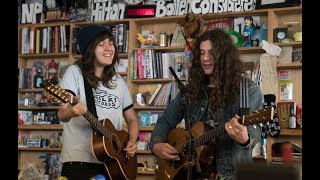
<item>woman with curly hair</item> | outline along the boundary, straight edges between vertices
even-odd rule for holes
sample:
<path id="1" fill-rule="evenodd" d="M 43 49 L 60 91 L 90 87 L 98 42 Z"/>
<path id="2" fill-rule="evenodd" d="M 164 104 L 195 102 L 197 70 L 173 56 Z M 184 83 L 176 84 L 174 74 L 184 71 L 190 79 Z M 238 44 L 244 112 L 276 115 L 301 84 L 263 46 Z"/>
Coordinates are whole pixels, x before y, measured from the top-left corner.
<path id="1" fill-rule="evenodd" d="M 177 148 L 167 142 L 167 134 L 178 125 L 187 116 L 192 128 L 199 120 L 213 128 L 222 127 L 226 132 L 212 140 L 214 145 L 209 151 L 213 155 L 205 157 L 204 162 L 213 161 L 207 166 L 201 166 L 201 155 L 199 158 L 201 173 L 197 172 L 192 173 L 192 179 L 201 178 L 218 179 L 232 179 L 236 176 L 236 172 L 238 163 L 247 163 L 252 162 L 252 150 L 260 140 L 261 134 L 261 130 L 260 126 L 254 125 L 245 126 L 239 123 L 240 85 L 244 71 L 237 49 L 234 45 L 232 39 L 224 30 L 216 28 L 212 30 L 204 32 L 201 36 L 197 38 L 193 48 L 192 65 L 191 63 L 190 74 L 186 88 L 186 92 L 181 91 L 169 104 L 163 114 L 158 120 L 152 133 L 150 145 L 150 149 L 158 158 L 158 160 L 164 159 L 168 161 L 178 161 L 183 157 Z M 254 83 L 248 80 L 249 112 L 253 112 L 262 109 L 262 94 L 260 88 Z M 181 168 L 179 173 L 175 174 L 175 178 L 185 178 L 188 168 Z M 183 99 L 187 99 L 188 108 L 184 108 Z"/>

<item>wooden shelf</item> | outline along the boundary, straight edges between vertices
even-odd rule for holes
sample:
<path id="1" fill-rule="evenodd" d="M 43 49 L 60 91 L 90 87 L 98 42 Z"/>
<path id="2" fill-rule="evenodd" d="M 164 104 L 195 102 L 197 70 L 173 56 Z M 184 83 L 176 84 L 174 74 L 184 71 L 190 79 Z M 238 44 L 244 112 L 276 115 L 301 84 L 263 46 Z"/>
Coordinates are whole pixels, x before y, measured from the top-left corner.
<path id="1" fill-rule="evenodd" d="M 63 25 L 68 26 L 72 23 L 70 23 L 67 21 L 58 21 L 54 22 L 48 22 L 44 23 L 28 24 L 18 24 L 18 28 L 31 27 L 41 27 L 58 26 Z"/>
<path id="2" fill-rule="evenodd" d="M 64 127 L 60 124 L 33 124 L 31 125 L 20 125 L 19 124 L 18 129 L 23 130 L 62 130 L 63 128 Z"/>
<path id="3" fill-rule="evenodd" d="M 154 127 L 155 126 L 150 125 L 152 126 L 139 126 L 139 130 L 142 131 L 153 131 Z"/>
<path id="4" fill-rule="evenodd" d="M 265 50 L 260 47 L 239 47 L 238 49 L 240 54 L 253 53 L 265 53 Z"/>
<path id="5" fill-rule="evenodd" d="M 184 48 L 184 46 L 170 46 L 168 47 L 153 47 L 137 48 L 133 48 L 133 50 L 147 50 L 151 49 L 159 51 L 167 51 L 165 52 L 172 51 L 184 51 L 185 46 Z"/>
<path id="6" fill-rule="evenodd" d="M 283 135 L 290 136 L 301 136 L 302 134 L 302 129 L 280 129 L 280 135 L 283 136 Z"/>
<path id="7" fill-rule="evenodd" d="M 161 83 L 165 83 L 173 81 L 175 81 L 175 79 L 173 78 L 159 78 L 157 79 L 132 79 L 131 81 L 132 83 L 143 84 Z M 184 78 L 179 78 L 179 80 L 183 81 L 187 80 Z"/>
<path id="8" fill-rule="evenodd" d="M 135 105 L 134 108 L 136 110 L 163 110 L 167 107 L 165 106 L 141 106 Z"/>
<path id="9" fill-rule="evenodd" d="M 153 171 L 138 171 L 137 169 L 137 174 L 142 175 L 155 175 L 155 172 Z"/>
<path id="10" fill-rule="evenodd" d="M 56 58 L 67 57 L 69 56 L 69 52 L 65 52 L 61 53 L 47 53 L 31 54 L 19 54 L 18 57 L 21 58 L 31 59 L 42 58 Z"/>
<path id="11" fill-rule="evenodd" d="M 271 9 L 274 13 L 283 15 L 286 14 L 291 14 L 302 13 L 302 7 L 300 6 L 296 6 L 292 7 L 278 8 Z"/>
<path id="12" fill-rule="evenodd" d="M 29 147 L 18 147 L 18 151 L 45 151 L 56 152 L 60 152 L 61 150 L 61 148 L 43 148 L 33 147 L 35 148 L 31 147 L 33 148 Z"/>
<path id="13" fill-rule="evenodd" d="M 55 110 L 60 108 L 60 106 L 18 106 L 18 109 L 21 110 L 51 110 L 49 109 Z"/>
<path id="14" fill-rule="evenodd" d="M 36 88 L 32 89 L 18 89 L 18 92 L 22 93 L 33 92 L 44 92 L 44 89 L 42 88 Z"/>
<path id="15" fill-rule="evenodd" d="M 291 63 L 287 64 L 277 64 L 277 69 L 301 69 L 302 67 L 302 63 Z"/>
<path id="16" fill-rule="evenodd" d="M 302 157 L 300 156 L 293 156 L 292 160 L 294 161 L 301 162 L 302 162 Z M 272 157 L 272 161 L 283 161 L 283 157 Z"/>
<path id="17" fill-rule="evenodd" d="M 294 41 L 292 42 L 285 43 L 281 42 L 277 42 L 273 44 L 277 45 L 281 47 L 282 46 L 292 46 L 293 48 L 297 48 L 302 47 L 302 42 Z"/>

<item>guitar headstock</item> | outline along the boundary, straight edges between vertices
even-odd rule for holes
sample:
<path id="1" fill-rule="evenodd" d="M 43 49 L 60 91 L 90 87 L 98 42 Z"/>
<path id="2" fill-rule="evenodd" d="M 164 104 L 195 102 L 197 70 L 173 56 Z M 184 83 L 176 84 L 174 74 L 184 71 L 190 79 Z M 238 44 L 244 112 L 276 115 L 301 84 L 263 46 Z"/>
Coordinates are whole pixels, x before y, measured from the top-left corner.
<path id="1" fill-rule="evenodd" d="M 59 86 L 52 83 L 47 79 L 44 79 L 43 84 L 44 89 L 45 93 L 49 94 L 50 96 L 54 101 L 60 103 L 58 104 L 65 103 L 69 103 L 73 104 L 72 100 L 72 96 L 67 91 L 63 89 Z"/>
<path id="2" fill-rule="evenodd" d="M 240 118 L 238 120 L 239 123 L 245 125 L 249 125 L 259 123 L 270 121 L 273 119 L 274 112 L 274 108 L 273 107 L 269 107 L 249 114 L 248 115 L 244 115 Z"/>

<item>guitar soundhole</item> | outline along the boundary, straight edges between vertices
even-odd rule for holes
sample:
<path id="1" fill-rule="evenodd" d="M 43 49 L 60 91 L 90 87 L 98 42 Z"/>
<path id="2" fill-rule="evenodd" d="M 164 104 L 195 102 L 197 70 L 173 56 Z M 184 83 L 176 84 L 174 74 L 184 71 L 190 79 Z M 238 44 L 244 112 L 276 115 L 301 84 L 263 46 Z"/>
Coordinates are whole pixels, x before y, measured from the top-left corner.
<path id="1" fill-rule="evenodd" d="M 112 138 L 112 144 L 114 148 L 115 151 L 117 152 L 119 150 L 117 141 L 116 140 Z"/>

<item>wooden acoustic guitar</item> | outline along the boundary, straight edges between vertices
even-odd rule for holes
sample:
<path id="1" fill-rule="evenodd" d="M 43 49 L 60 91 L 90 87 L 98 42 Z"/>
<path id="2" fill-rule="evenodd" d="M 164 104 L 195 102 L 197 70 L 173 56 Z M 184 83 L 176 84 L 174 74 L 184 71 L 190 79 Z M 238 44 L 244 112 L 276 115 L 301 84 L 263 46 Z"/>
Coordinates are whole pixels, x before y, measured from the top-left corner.
<path id="1" fill-rule="evenodd" d="M 178 149 L 179 153 L 180 161 L 171 161 L 160 158 L 157 159 L 158 164 L 158 168 L 156 168 L 156 179 L 186 179 L 187 175 L 188 163 L 188 151 L 189 147 L 188 138 L 188 131 L 179 127 L 169 131 L 167 138 L 167 143 Z M 199 158 L 200 170 L 206 170 L 209 168 L 214 174 L 215 170 L 215 156 L 214 141 L 215 137 L 222 135 L 225 131 L 224 124 L 215 128 L 212 127 L 206 124 L 199 120 L 191 129 L 192 137 L 192 144 L 195 150 L 196 154 Z M 273 107 L 271 107 L 246 115 L 245 115 L 238 119 L 238 123 L 245 125 L 250 125 L 263 122 L 272 121 L 274 112 Z M 194 168 L 195 160 L 194 162 L 194 158 L 192 162 Z M 212 172 L 207 172 L 204 174 L 208 174 Z"/>
<path id="2" fill-rule="evenodd" d="M 123 149 L 124 149 L 129 138 L 128 134 L 125 130 L 117 131 L 114 127 L 112 123 L 109 119 L 105 119 L 100 121 L 93 115 L 87 110 L 83 116 L 89 121 L 93 129 L 92 139 L 92 147 L 94 154 L 99 161 L 103 162 L 106 168 L 106 171 L 111 179 L 128 179 L 132 180 L 136 178 L 137 170 L 137 159 L 136 155 L 129 158 L 126 153 Z M 59 103 L 69 103 L 75 105 L 73 101 L 73 96 L 68 92 L 63 89 L 57 85 L 52 84 L 49 80 L 44 80 L 44 91 L 51 96 L 53 100 Z"/>

